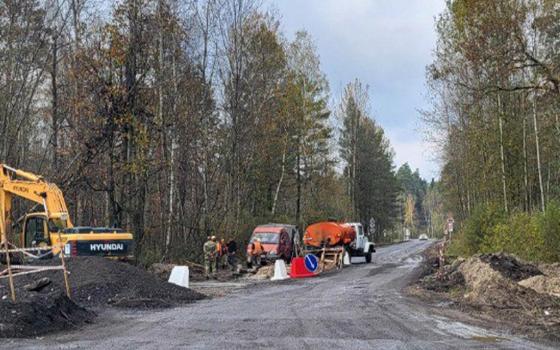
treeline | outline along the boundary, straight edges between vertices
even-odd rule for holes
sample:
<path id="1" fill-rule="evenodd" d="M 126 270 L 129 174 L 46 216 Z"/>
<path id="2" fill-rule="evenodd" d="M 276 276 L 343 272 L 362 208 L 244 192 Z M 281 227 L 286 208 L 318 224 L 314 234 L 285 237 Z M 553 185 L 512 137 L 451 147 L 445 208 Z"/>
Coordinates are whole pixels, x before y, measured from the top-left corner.
<path id="1" fill-rule="evenodd" d="M 200 258 L 200 246 L 209 234 L 246 240 L 253 225 L 270 221 L 297 223 L 302 229 L 308 223 L 330 217 L 373 223 L 379 239 L 399 220 L 398 189 L 390 147 L 383 131 L 368 114 L 369 96 L 358 80 L 348 85 L 338 107 L 329 108 L 330 91 L 312 39 L 306 32 L 298 32 L 291 42 L 280 31 L 278 18 L 256 1 L 226 0 L 183 1 L 167 0 L 125 0 L 114 3 L 85 0 L 5 0 L 0 5 L 0 161 L 41 174 L 63 188 L 75 224 L 122 226 L 135 234 L 137 254 L 141 262 Z M 28 207 L 18 203 L 13 221 Z"/>
<path id="2" fill-rule="evenodd" d="M 523 213 L 537 217 L 553 202 L 560 198 L 560 120 L 560 9 L 560 2 L 553 0 L 504 0 L 494 1 L 452 0 L 436 23 L 438 39 L 434 63 L 428 67 L 427 76 L 434 108 L 424 114 L 430 134 L 440 147 L 443 164 L 441 177 L 442 191 L 447 208 L 455 213 L 457 218 L 485 217 L 481 212 L 491 213 L 502 212 L 506 218 Z M 507 235 L 501 230 L 483 225 L 475 229 L 468 222 L 464 226 L 476 236 L 465 241 L 469 252 L 480 251 L 486 239 L 486 250 L 496 249 L 523 253 L 518 248 L 502 244 Z M 542 225 L 534 242 L 560 240 L 560 227 Z M 518 240 L 531 231 L 527 225 L 517 225 L 508 229 Z M 498 235 L 503 241 L 496 242 Z"/>

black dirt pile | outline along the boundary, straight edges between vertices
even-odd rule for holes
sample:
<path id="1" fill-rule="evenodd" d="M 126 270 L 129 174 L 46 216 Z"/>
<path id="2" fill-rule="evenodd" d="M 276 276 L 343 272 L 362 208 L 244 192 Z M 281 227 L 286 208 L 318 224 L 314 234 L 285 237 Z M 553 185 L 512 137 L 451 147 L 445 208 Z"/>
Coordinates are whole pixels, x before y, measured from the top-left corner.
<path id="1" fill-rule="evenodd" d="M 495 270 L 501 273 L 505 277 L 517 282 L 531 277 L 543 274 L 535 265 L 520 261 L 519 259 L 512 255 L 501 253 L 496 254 L 484 254 L 479 256 L 480 260 L 490 265 Z"/>
<path id="2" fill-rule="evenodd" d="M 451 265 L 449 264 L 445 264 L 440 269 L 439 249 L 440 245 L 436 244 L 427 249 L 422 253 L 423 259 L 422 270 L 419 276 L 419 280 L 418 285 L 427 290 L 437 292 L 450 292 L 464 287 L 465 283 L 463 276 L 457 270 L 457 263 Z"/>
<path id="3" fill-rule="evenodd" d="M 168 283 L 140 268 L 126 263 L 98 257 L 78 257 L 67 259 L 72 300 L 80 305 L 89 306 L 99 306 L 110 305 L 120 307 L 145 308 L 152 308 L 167 307 L 196 301 L 206 297 L 195 291 Z M 23 286 L 33 282 L 42 277 L 47 277 L 53 282 L 41 292 L 61 292 L 65 290 L 62 271 L 46 271 L 37 274 L 25 275 L 15 279 L 19 295 L 28 295 L 34 293 L 26 291 Z M 56 259 L 38 262 L 34 264 L 43 264 L 49 265 L 61 263 Z M 4 279 L 0 284 L 0 291 L 6 290 L 7 283 Z"/>
<path id="4" fill-rule="evenodd" d="M 49 293 L 36 293 L 23 297 L 21 294 L 16 303 L 6 298 L 0 301 L 0 338 L 23 338 L 39 336 L 57 331 L 73 329 L 92 321 L 95 316 L 95 314 L 79 306 L 64 295 L 58 292 L 53 292 Z M 6 291 L 0 288 L 1 293 Z"/>
<path id="5" fill-rule="evenodd" d="M 458 271 L 456 266 L 450 265 L 444 265 L 439 273 L 436 272 L 432 274 L 426 276 L 419 281 L 419 283 L 424 289 L 436 292 L 443 293 L 447 293 L 457 291 L 459 291 L 465 287 L 465 280 L 462 274 Z"/>
<path id="6" fill-rule="evenodd" d="M 439 268 L 440 263 L 438 255 L 439 244 L 434 244 L 424 251 L 422 252 L 423 262 L 421 266 L 422 270 L 419 277 L 421 278 L 430 275 L 434 274 Z"/>

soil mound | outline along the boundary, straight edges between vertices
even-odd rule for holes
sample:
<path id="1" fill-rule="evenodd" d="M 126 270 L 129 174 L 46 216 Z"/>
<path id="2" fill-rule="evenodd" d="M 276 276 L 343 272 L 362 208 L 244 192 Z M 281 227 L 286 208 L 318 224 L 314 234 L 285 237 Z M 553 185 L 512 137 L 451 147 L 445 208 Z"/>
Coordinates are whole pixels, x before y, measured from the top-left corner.
<path id="1" fill-rule="evenodd" d="M 434 272 L 423 277 L 411 291 L 417 295 L 429 298 L 450 301 L 460 309 L 490 320 L 500 320 L 523 332 L 538 337 L 545 337 L 557 341 L 560 328 L 560 296 L 560 275 L 551 276 L 542 274 L 541 270 L 534 265 L 526 263 L 511 255 L 499 253 L 474 256 L 467 259 L 456 259 L 453 263 L 442 266 L 434 271 L 434 259 L 425 259 L 425 270 Z M 551 267 L 546 271 L 557 271 L 556 267 Z"/>
<path id="2" fill-rule="evenodd" d="M 111 305 L 121 307 L 149 308 L 158 307 L 166 307 L 184 303 L 188 303 L 205 298 L 203 294 L 161 280 L 141 268 L 126 263 L 99 257 L 76 257 L 67 260 L 72 300 L 81 305 L 94 306 Z M 63 275 L 61 271 L 47 271 L 35 274 L 15 277 L 18 299 L 26 300 L 29 296 L 37 293 L 25 290 L 24 286 L 42 277 L 47 277 L 53 282 L 40 293 L 55 292 L 63 293 L 64 289 Z M 36 265 L 40 264 L 47 265 L 59 264 L 59 260 L 53 259 L 33 263 Z M 7 281 L 3 279 L 0 283 L 0 291 L 7 289 Z"/>
<path id="3" fill-rule="evenodd" d="M 255 279 L 268 279 L 274 276 L 274 265 L 266 265 L 261 267 L 256 270 L 254 275 L 253 275 L 248 278 Z"/>
<path id="4" fill-rule="evenodd" d="M 513 283 L 516 281 L 509 276 L 518 276 L 514 270 L 510 269 L 506 270 L 505 276 L 492 265 L 478 257 L 472 257 L 459 266 L 458 271 L 463 275 L 468 292 L 464 295 L 465 299 L 474 304 L 502 308 L 523 308 L 530 305 L 534 307 L 549 307 L 550 305 L 536 295 L 536 292 Z"/>
<path id="5" fill-rule="evenodd" d="M 560 297 L 560 277 L 551 277 L 542 275 L 538 275 L 529 278 L 518 282 L 518 284 L 526 288 L 529 288 L 539 293 L 546 294 L 556 297 Z"/>
<path id="6" fill-rule="evenodd" d="M 509 279 L 517 282 L 537 275 L 542 275 L 542 272 L 534 265 L 523 262 L 517 258 L 515 256 L 503 253 L 499 253 L 495 254 L 486 254 L 480 255 L 480 260 L 490 265 L 491 268 L 499 272 L 503 276 Z"/>
<path id="7" fill-rule="evenodd" d="M 425 289 L 436 292 L 451 292 L 465 286 L 465 280 L 462 274 L 458 271 L 447 271 L 443 273 L 438 275 L 431 275 L 427 276 L 421 280 L 421 284 Z"/>
<path id="8" fill-rule="evenodd" d="M 538 268 L 544 275 L 554 277 L 560 277 L 560 263 L 556 263 L 548 264 L 542 263 L 544 264 L 539 264 Z"/>
<path id="9" fill-rule="evenodd" d="M 423 259 L 422 270 L 420 274 L 420 279 L 419 283 L 422 288 L 432 291 L 442 293 L 450 292 L 465 287 L 465 281 L 463 276 L 458 270 L 457 272 L 458 266 L 465 260 L 457 259 L 452 265 L 445 265 L 440 268 L 439 251 L 439 245 L 434 245 L 423 252 Z"/>
<path id="10" fill-rule="evenodd" d="M 21 301 L 14 303 L 7 299 L 0 300 L 0 338 L 21 338 L 38 336 L 53 332 L 75 328 L 92 321 L 95 316 L 95 314 L 79 306 L 63 294 L 55 292 L 43 294 L 36 293 Z"/>

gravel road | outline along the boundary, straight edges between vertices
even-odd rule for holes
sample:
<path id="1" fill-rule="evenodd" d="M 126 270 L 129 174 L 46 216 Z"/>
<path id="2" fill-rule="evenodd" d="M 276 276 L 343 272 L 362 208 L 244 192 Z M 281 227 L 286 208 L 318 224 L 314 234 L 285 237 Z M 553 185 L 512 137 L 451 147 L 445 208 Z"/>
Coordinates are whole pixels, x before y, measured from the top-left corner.
<path id="1" fill-rule="evenodd" d="M 278 283 L 265 283 L 242 289 L 223 297 L 169 310 L 155 311 L 129 311 L 111 310 L 103 312 L 96 323 L 78 331 L 30 340 L 7 340 L 0 348 L 21 349 L 134 349 L 255 349 L 259 348 L 280 349 L 518 349 L 550 349 L 546 346 L 509 334 L 493 325 L 491 330 L 486 326 L 471 326 L 477 321 L 457 312 L 452 316 L 443 311 L 444 305 L 428 305 L 405 296 L 400 292 L 412 278 L 421 259 L 418 254 L 432 242 L 414 240 L 406 243 L 380 248 L 375 255 L 373 264 L 354 265 L 341 272 L 304 280 L 290 280 Z"/>

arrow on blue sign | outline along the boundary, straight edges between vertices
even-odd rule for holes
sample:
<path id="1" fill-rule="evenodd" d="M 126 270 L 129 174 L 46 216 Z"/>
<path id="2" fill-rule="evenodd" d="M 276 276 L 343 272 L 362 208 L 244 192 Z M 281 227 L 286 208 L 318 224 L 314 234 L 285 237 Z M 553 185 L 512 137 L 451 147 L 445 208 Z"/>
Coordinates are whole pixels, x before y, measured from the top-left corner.
<path id="1" fill-rule="evenodd" d="M 308 271 L 313 273 L 317 271 L 318 267 L 318 261 L 317 257 L 313 254 L 306 254 L 304 258 L 305 266 Z"/>

